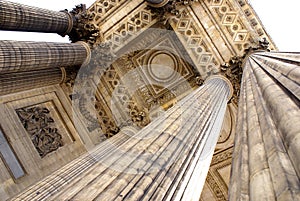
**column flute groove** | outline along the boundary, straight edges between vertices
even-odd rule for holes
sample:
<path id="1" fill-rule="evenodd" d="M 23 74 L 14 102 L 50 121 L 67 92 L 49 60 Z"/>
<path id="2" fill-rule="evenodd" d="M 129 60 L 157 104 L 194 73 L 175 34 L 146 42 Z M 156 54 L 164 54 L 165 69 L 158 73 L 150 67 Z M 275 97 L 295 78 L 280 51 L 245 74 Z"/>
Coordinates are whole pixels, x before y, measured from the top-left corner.
<path id="1" fill-rule="evenodd" d="M 64 78 L 64 67 L 83 66 L 89 62 L 91 53 L 89 46 L 85 42 L 71 43 L 60 43 L 38 42 L 3 41 L 0 41 L 0 95 L 3 95 L 35 88 L 37 88 L 61 83 Z"/>
<path id="2" fill-rule="evenodd" d="M 72 29 L 73 25 L 73 20 L 71 15 L 67 12 L 59 12 L 25 5 L 8 1 L 0 0 L 0 30 L 19 31 L 45 32 L 48 33 L 57 33 L 64 36 L 70 33 Z"/>
<path id="3" fill-rule="evenodd" d="M 45 188 L 45 182 L 41 181 L 41 188 L 35 188 L 41 193 L 38 195 L 30 190 L 23 194 L 18 196 L 18 199 L 43 199 L 40 195 L 47 199 L 58 200 L 64 199 L 77 200 L 105 200 L 109 199 L 144 200 L 162 199 L 169 200 L 199 200 L 201 192 L 201 187 L 204 183 L 216 142 L 220 131 L 228 100 L 230 100 L 231 88 L 223 78 L 215 77 L 206 82 L 203 86 L 198 89 L 170 109 L 163 115 L 134 135 L 125 140 L 117 147 L 103 150 L 104 152 L 95 158 L 98 162 L 89 169 L 56 189 L 52 189 L 51 191 L 43 192 Z M 102 153 L 102 146 L 97 150 Z M 118 135 L 111 138 L 118 138 Z"/>
<path id="4" fill-rule="evenodd" d="M 77 43 L 63 43 L 41 42 L 10 41 L 0 41 L 0 73 L 9 73 L 21 71 L 26 71 L 42 69 L 64 67 L 80 65 L 87 63 L 90 56 L 90 51 L 88 46 L 83 44 L 83 42 Z"/>
<path id="5" fill-rule="evenodd" d="M 300 200 L 300 161 L 299 157 L 300 147 L 300 89 L 300 53 L 262 52 L 252 52 L 243 63 L 244 71 L 242 81 L 235 141 L 229 195 L 229 200 L 276 200 L 280 201 L 293 200 Z"/>
<path id="6" fill-rule="evenodd" d="M 53 68 L 51 69 L 45 69 L 38 71 L 18 72 L 12 73 L 8 73 L 0 74 L 0 95 L 2 95 L 14 93 L 26 90 L 57 84 L 61 83 L 62 79 L 62 74 L 61 69 L 57 68 Z"/>

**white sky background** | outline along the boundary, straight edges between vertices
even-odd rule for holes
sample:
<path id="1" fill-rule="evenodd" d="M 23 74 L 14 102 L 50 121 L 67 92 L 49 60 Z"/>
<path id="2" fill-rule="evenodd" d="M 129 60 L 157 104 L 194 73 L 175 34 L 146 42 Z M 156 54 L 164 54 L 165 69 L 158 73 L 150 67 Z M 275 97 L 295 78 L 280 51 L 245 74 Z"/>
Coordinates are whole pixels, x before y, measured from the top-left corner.
<path id="1" fill-rule="evenodd" d="M 300 52 L 300 10 L 299 12 L 300 4 L 300 0 L 283 0 L 285 1 L 277 0 L 247 0 L 249 1 L 260 18 L 266 30 L 269 34 L 279 49 L 281 51 Z M 71 10 L 76 5 L 83 3 L 88 7 L 96 0 L 11 0 L 9 1 L 18 2 L 24 4 L 57 11 L 65 9 Z M 0 31 L 0 40 L 9 40 L 32 41 L 41 41 L 64 42 L 68 42 L 68 37 L 63 38 L 56 34 L 33 33 L 21 32 L 16 32 Z"/>

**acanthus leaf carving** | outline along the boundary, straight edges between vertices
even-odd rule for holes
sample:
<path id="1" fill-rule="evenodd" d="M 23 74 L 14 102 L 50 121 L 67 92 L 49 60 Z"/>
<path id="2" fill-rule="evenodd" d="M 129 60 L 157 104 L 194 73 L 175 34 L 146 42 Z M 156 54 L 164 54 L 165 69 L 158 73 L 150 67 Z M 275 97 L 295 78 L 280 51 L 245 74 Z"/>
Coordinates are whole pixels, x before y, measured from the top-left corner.
<path id="1" fill-rule="evenodd" d="M 131 106 L 130 113 L 131 119 L 133 123 L 134 124 L 141 128 L 142 128 L 149 124 L 151 121 L 149 117 L 149 114 L 146 108 L 140 109 L 138 108 L 136 103 L 135 102 L 131 102 L 130 104 Z"/>
<path id="2" fill-rule="evenodd" d="M 229 61 L 225 63 L 220 66 L 220 73 L 230 80 L 233 86 L 234 92 L 233 96 L 231 100 L 231 101 L 237 105 L 238 105 L 238 101 L 240 92 L 241 83 L 243 72 L 243 63 L 246 57 L 254 52 L 261 51 L 270 51 L 269 48 L 269 42 L 264 38 L 262 39 L 257 42 L 257 43 L 250 47 L 245 50 L 243 55 L 241 56 L 233 56 Z"/>
<path id="3" fill-rule="evenodd" d="M 99 27 L 95 24 L 91 22 L 90 22 L 94 17 L 94 13 L 88 11 L 85 4 L 81 4 L 76 6 L 73 10 L 69 12 L 71 15 L 73 19 L 73 27 L 70 33 L 68 34 L 71 41 L 74 42 L 80 41 L 84 41 L 91 45 L 95 44 L 96 41 L 98 36 L 100 36 L 100 34 Z M 63 11 L 68 13 L 68 10 Z"/>
<path id="4" fill-rule="evenodd" d="M 48 154 L 56 150 L 64 144 L 62 140 L 61 134 L 59 134 L 58 129 L 54 127 L 54 120 L 50 115 L 50 111 L 44 107 L 36 107 L 22 108 L 16 110 L 16 111 L 23 126 L 26 130 L 30 136 L 30 138 L 35 147 L 39 154 L 43 158 Z"/>

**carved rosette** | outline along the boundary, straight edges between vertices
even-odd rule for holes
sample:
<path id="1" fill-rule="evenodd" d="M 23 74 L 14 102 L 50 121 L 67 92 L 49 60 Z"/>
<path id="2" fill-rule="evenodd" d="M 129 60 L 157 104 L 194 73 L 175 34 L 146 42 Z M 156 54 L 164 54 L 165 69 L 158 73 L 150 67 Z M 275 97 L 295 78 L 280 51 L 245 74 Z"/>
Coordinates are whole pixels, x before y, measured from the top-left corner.
<path id="1" fill-rule="evenodd" d="M 53 119 L 50 115 L 50 111 L 44 107 L 32 107 L 28 108 L 24 108 L 18 109 L 16 111 L 22 124 L 26 130 L 29 135 L 31 140 L 39 154 L 43 158 L 48 154 L 56 150 L 63 145 L 62 137 L 59 133 L 57 128 L 55 128 L 55 124 Z"/>
<path id="2" fill-rule="evenodd" d="M 177 16 L 181 14 L 180 8 L 183 6 L 188 6 L 195 2 L 198 2 L 198 0 L 175 0 L 163 1 L 161 5 L 162 6 L 156 6 L 156 4 L 151 3 L 151 1 L 149 0 L 148 2 L 153 11 L 159 14 L 160 18 L 163 21 L 167 19 L 171 16 L 173 15 Z"/>
<path id="3" fill-rule="evenodd" d="M 129 104 L 130 110 L 130 116 L 133 123 L 135 125 L 141 128 L 142 128 L 149 124 L 151 121 L 150 119 L 148 110 L 144 108 L 143 109 L 139 109 L 136 104 L 137 103 L 133 102 Z"/>
<path id="4" fill-rule="evenodd" d="M 92 21 L 94 17 L 94 13 L 89 13 L 87 9 L 85 4 L 81 4 L 76 6 L 73 10 L 69 12 L 72 17 L 73 19 L 73 27 L 71 31 L 68 35 L 71 41 L 74 42 L 80 41 L 84 41 L 91 45 L 95 44 L 96 41 L 98 36 L 100 35 L 100 31 L 97 25 L 95 25 Z M 68 12 L 66 9 L 65 12 Z"/>
<path id="5" fill-rule="evenodd" d="M 228 62 L 221 65 L 220 69 L 220 73 L 224 76 L 230 80 L 233 86 L 234 92 L 233 96 L 231 100 L 234 104 L 238 105 L 238 101 L 240 92 L 241 83 L 243 72 L 243 62 L 247 56 L 253 53 L 253 52 L 262 51 L 270 51 L 269 48 L 269 42 L 265 39 L 267 38 L 263 38 L 263 39 L 258 41 L 257 44 L 245 50 L 244 54 L 241 56 L 235 56 L 231 58 Z"/>

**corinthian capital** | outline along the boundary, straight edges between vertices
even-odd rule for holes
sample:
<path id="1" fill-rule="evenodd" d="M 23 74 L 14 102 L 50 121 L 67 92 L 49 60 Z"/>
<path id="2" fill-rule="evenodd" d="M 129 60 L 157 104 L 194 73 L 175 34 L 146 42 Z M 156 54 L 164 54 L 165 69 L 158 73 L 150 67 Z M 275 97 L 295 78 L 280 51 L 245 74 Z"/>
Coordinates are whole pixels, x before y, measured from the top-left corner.
<path id="1" fill-rule="evenodd" d="M 232 101 L 233 102 L 237 105 L 240 92 L 241 83 L 243 71 L 243 65 L 246 58 L 250 55 L 255 52 L 262 51 L 270 51 L 269 48 L 269 42 L 265 39 L 267 38 L 263 38 L 258 41 L 258 42 L 247 49 L 245 51 L 243 55 L 241 56 L 234 56 L 227 62 L 221 65 L 220 68 L 221 74 L 230 80 L 233 86 L 234 90 Z"/>
<path id="2" fill-rule="evenodd" d="M 72 16 L 73 20 L 73 26 L 72 31 L 68 34 L 72 42 L 83 41 L 84 41 L 92 45 L 95 43 L 97 38 L 100 34 L 100 32 L 99 27 L 92 22 L 93 17 L 94 17 L 92 13 L 89 13 L 87 9 L 85 4 L 81 4 L 79 5 L 78 5 L 71 11 L 68 13 Z M 66 9 L 65 12 L 68 12 Z"/>

